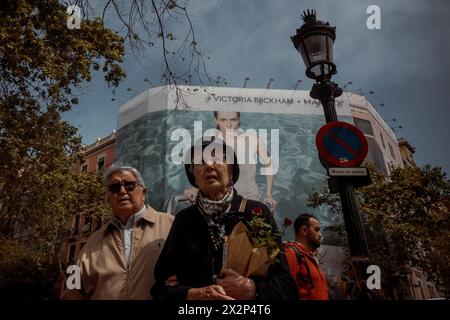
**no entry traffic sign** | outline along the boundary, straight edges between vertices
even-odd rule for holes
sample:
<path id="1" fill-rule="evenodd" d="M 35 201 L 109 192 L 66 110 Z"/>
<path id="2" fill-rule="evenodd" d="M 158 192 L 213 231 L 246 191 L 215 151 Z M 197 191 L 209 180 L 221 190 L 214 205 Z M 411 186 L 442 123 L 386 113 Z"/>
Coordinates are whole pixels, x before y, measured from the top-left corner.
<path id="1" fill-rule="evenodd" d="M 367 156 L 368 148 L 367 140 L 362 132 L 356 127 L 346 122 L 332 121 L 320 128 L 316 136 L 316 143 L 320 157 L 328 163 L 335 166 L 342 167 L 352 167 L 360 165 Z"/>

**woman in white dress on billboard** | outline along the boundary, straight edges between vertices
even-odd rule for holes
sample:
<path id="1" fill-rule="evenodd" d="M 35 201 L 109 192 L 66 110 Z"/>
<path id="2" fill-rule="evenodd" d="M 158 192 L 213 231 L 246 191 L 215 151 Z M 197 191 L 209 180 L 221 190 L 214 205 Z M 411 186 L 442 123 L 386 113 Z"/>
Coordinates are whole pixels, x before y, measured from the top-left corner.
<path id="1" fill-rule="evenodd" d="M 266 147 L 264 143 L 258 136 L 246 133 L 240 128 L 240 112 L 229 112 L 215 111 L 214 114 L 217 130 L 217 137 L 224 141 L 234 149 L 237 154 L 240 172 L 239 178 L 234 187 L 241 196 L 248 199 L 260 201 L 262 200 L 269 205 L 273 211 L 278 204 L 272 195 L 273 191 L 274 175 L 269 173 L 273 172 L 273 166 L 271 158 L 268 156 Z M 256 182 L 256 164 L 259 156 L 266 178 L 266 196 L 262 199 L 261 192 Z M 184 190 L 185 195 L 189 198 L 190 201 L 195 202 L 198 190 L 194 187 Z"/>

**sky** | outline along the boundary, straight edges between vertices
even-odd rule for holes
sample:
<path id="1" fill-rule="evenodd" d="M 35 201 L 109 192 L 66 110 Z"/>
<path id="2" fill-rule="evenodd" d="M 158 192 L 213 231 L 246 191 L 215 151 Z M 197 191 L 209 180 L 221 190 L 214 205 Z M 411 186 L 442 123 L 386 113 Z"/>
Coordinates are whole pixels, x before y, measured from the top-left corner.
<path id="1" fill-rule="evenodd" d="M 205 64 L 209 75 L 214 78 L 221 77 L 226 79 L 226 87 L 242 87 L 245 77 L 251 78 L 247 82 L 248 88 L 265 88 L 269 79 L 273 79 L 271 89 L 290 89 L 301 79 L 300 90 L 310 90 L 314 81 L 305 77 L 305 67 L 290 38 L 301 24 L 300 16 L 303 10 L 316 9 L 318 20 L 327 21 L 336 28 L 336 38 L 334 46 L 334 59 L 338 72 L 332 79 L 342 86 L 350 81 L 354 83 L 346 88 L 351 91 L 375 92 L 366 96 L 390 127 L 403 126 L 395 129 L 397 136 L 407 139 L 412 146 L 416 148 L 415 159 L 419 165 L 429 164 L 442 167 L 444 171 L 450 173 L 450 145 L 447 141 L 450 136 L 450 104 L 448 99 L 450 66 L 450 2 L 446 0 L 338 0 L 191 0 L 186 3 L 192 19 L 198 45 L 206 51 Z M 99 72 L 82 91 L 79 104 L 64 117 L 78 128 L 85 144 L 93 143 L 97 137 L 104 137 L 117 127 L 117 115 L 119 106 L 149 87 L 146 77 L 154 84 L 160 83 L 162 60 L 161 53 L 154 49 L 140 55 L 139 61 L 128 51 L 123 65 L 128 77 L 117 87 L 115 97 Z M 381 29 L 368 30 L 366 22 L 371 14 L 366 12 L 369 5 L 376 5 L 380 7 Z M 179 23 L 174 23 L 166 27 L 176 35 L 184 26 Z M 181 70 L 183 66 L 176 63 L 173 68 Z"/>

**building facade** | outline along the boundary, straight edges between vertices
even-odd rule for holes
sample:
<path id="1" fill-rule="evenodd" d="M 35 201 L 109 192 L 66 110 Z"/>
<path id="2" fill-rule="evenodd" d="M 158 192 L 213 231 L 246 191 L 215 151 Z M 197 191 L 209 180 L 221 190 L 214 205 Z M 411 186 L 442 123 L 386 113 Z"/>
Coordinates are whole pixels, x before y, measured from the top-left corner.
<path id="1" fill-rule="evenodd" d="M 442 299 L 442 295 L 443 296 L 432 281 L 429 281 L 427 275 L 418 268 L 410 267 L 406 276 L 406 282 L 404 285 L 408 288 L 407 292 L 409 299 L 414 300 Z M 415 152 L 415 148 L 404 138 L 400 138 L 398 141 L 399 147 L 401 154 L 403 163 L 405 167 L 416 167 L 417 165 L 415 161 L 413 156 Z M 447 208 L 450 209 L 450 204 Z"/>
<path id="2" fill-rule="evenodd" d="M 426 275 L 417 268 L 411 268 L 408 276 L 410 295 L 411 300 L 421 300 L 438 299 L 442 297 L 442 296 L 437 289 L 434 283 L 430 281 L 428 281 Z"/>
<path id="3" fill-rule="evenodd" d="M 211 87 L 179 86 L 178 90 L 182 91 L 184 105 L 180 103 L 177 88 L 168 86 L 149 89 L 120 107 L 118 117 L 116 161 L 134 166 L 141 172 L 148 188 L 147 201 L 158 210 L 166 212 L 171 199 L 180 199 L 186 189 L 191 187 L 184 170 L 184 155 L 191 146 L 203 136 L 211 137 L 217 135 L 217 115 L 238 117 L 239 119 L 231 129 L 236 138 L 244 146 L 241 150 L 238 143 L 236 148 L 241 174 L 235 186 L 240 194 L 249 199 L 264 201 L 266 194 L 271 192 L 278 205 L 274 212 L 275 219 L 280 226 L 285 216 L 295 220 L 297 213 L 311 211 L 307 204 L 309 194 L 313 188 L 320 189 L 327 181 L 326 171 L 319 160 L 316 144 L 316 133 L 326 123 L 320 101 L 311 98 L 308 91 Z M 341 121 L 353 123 L 347 95 L 343 95 L 337 99 L 337 113 Z M 330 214 L 328 208 L 319 208 L 315 213 L 325 225 L 340 223 L 339 218 Z M 270 157 L 273 173 L 273 187 L 268 192 L 270 180 L 261 162 L 261 152 Z M 293 239 L 293 230 L 286 230 L 286 238 Z M 177 206 L 170 206 L 175 209 L 173 213 L 177 212 Z M 256 141 L 254 146 L 250 146 L 251 141 Z M 183 108 L 186 104 L 189 108 Z"/>
<path id="4" fill-rule="evenodd" d="M 415 152 L 415 148 L 411 146 L 409 142 L 405 139 L 402 138 L 398 140 L 398 142 L 403 162 L 405 166 L 415 167 L 416 165 L 413 155 Z"/>
<path id="5" fill-rule="evenodd" d="M 102 221 L 92 218 L 92 213 L 95 211 L 97 203 L 88 204 L 86 211 L 74 214 L 71 220 L 66 227 L 66 236 L 60 248 L 60 261 L 66 266 L 74 264 L 80 252 L 87 240 L 93 232 L 100 228 Z M 84 161 L 76 164 L 74 169 L 76 173 L 87 172 L 91 174 L 99 174 L 113 163 L 115 155 L 116 131 L 114 130 L 111 134 L 105 137 L 97 139 L 95 143 L 86 146 L 84 154 Z"/>
<path id="6" fill-rule="evenodd" d="M 389 175 L 393 167 L 402 167 L 404 166 L 397 138 L 394 132 L 373 107 L 366 97 L 354 93 L 348 92 L 347 94 L 354 123 L 364 134 L 368 142 L 369 149 L 366 160 L 374 164 L 377 169 L 386 175 Z"/>

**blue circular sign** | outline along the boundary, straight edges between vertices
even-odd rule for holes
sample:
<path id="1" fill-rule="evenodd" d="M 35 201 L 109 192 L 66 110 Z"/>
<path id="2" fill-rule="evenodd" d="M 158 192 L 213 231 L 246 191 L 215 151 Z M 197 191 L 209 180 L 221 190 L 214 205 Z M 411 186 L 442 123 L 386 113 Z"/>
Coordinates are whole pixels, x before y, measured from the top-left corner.
<path id="1" fill-rule="evenodd" d="M 316 137 L 316 144 L 321 158 L 330 164 L 341 167 L 351 167 L 360 165 L 367 156 L 368 148 L 367 140 L 362 132 L 357 127 L 345 122 L 333 121 L 320 128 Z"/>

